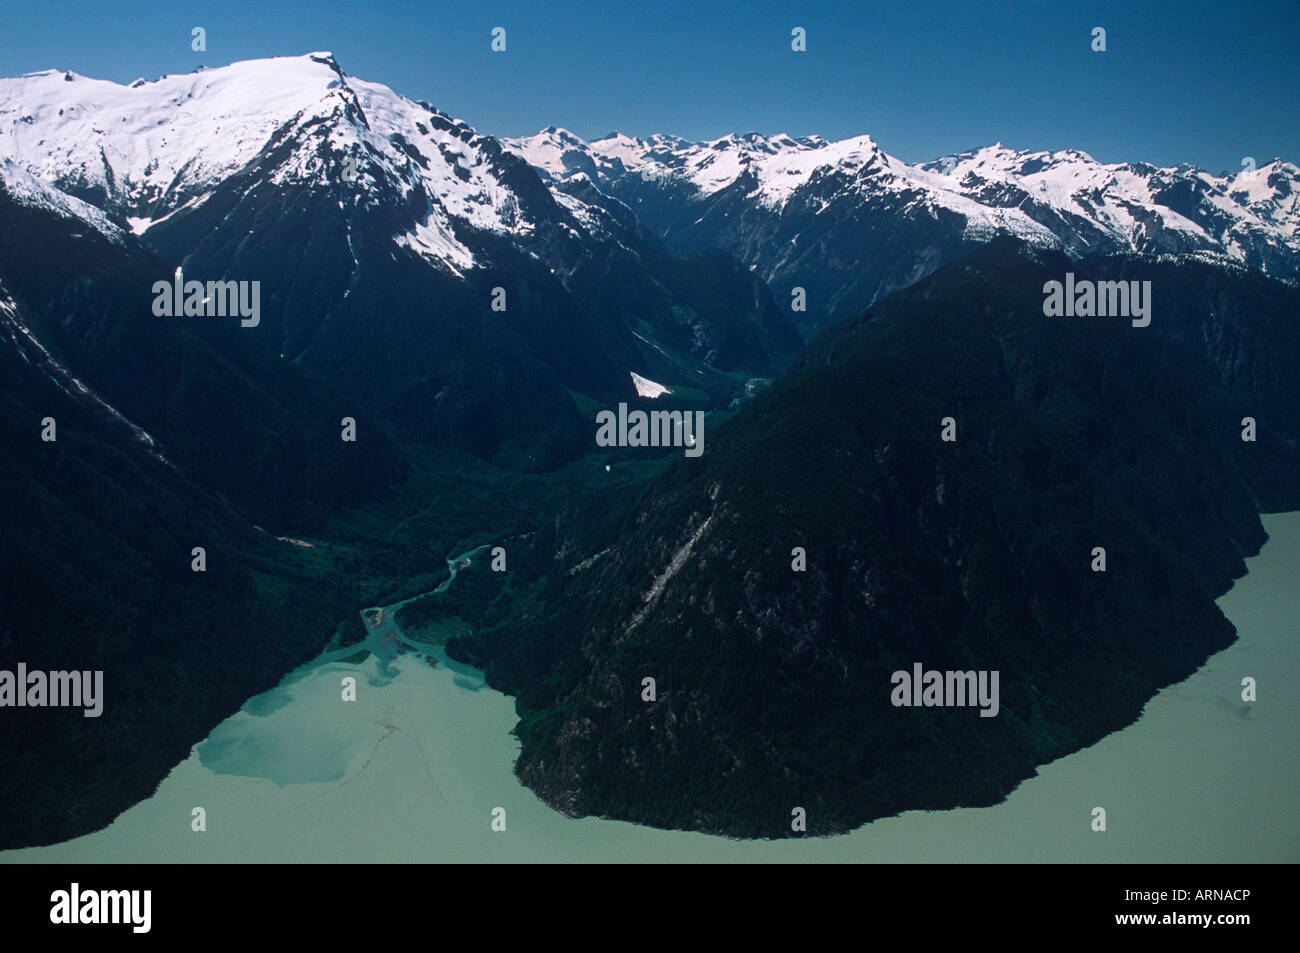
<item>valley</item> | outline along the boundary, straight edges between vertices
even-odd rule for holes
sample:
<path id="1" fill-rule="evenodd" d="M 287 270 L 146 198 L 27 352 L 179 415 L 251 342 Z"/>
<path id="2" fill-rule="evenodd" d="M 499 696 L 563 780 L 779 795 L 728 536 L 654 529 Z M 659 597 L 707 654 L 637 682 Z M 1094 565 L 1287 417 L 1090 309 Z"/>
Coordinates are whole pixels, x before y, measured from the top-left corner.
<path id="1" fill-rule="evenodd" d="M 735 134 L 707 141 L 615 134 L 588 141 L 555 126 L 530 137 L 496 138 L 431 104 L 354 75 L 326 51 L 240 62 L 124 84 L 54 69 L 0 80 L 0 500 L 8 515 L 0 576 L 0 669 L 104 672 L 101 716 L 5 709 L 0 718 L 0 859 L 624 859 L 639 851 L 664 859 L 1155 858 L 1175 827 L 1224 817 L 1215 787 L 1238 775 L 1260 821 L 1185 850 L 1187 858 L 1295 853 L 1294 824 L 1270 842 L 1291 696 L 1238 703 L 1227 687 L 1252 657 L 1295 668 L 1285 641 L 1300 496 L 1300 169 L 1281 159 L 1226 174 L 992 145 L 914 165 L 890 156 L 873 138 Z M 1189 805 L 1169 810 L 1179 718 L 1205 736 L 1178 749 L 1197 772 Z M 1087 813 L 1103 803 L 1125 838 L 1093 838 Z M 199 804 L 228 835 L 203 837 L 186 820 Z"/>

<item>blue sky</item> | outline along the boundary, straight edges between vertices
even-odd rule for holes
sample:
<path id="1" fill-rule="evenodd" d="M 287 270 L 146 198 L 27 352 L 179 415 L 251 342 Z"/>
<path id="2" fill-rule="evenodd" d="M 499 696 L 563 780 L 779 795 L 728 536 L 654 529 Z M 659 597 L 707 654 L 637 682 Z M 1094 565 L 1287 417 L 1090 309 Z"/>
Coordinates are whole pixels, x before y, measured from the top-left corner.
<path id="1" fill-rule="evenodd" d="M 643 135 L 662 130 L 697 139 L 753 130 L 840 138 L 867 132 L 892 154 L 913 162 L 998 141 L 1019 148 L 1079 148 L 1104 161 L 1189 162 L 1216 172 L 1239 168 L 1243 156 L 1300 162 L 1300 0 L 1262 3 L 1154 2 L 880 2 L 587 2 L 335 2 L 261 4 L 83 0 L 0 1 L 0 76 L 53 67 L 124 82 L 255 57 L 332 49 L 345 70 L 429 102 L 494 135 L 519 135 L 554 123 L 591 139 L 614 130 Z M 807 29 L 807 53 L 791 52 L 789 31 L 797 25 Z M 490 52 L 490 30 L 507 28 L 507 52 Z M 193 26 L 207 29 L 207 53 L 189 49 Z M 1107 52 L 1090 50 L 1092 27 L 1107 29 Z"/>

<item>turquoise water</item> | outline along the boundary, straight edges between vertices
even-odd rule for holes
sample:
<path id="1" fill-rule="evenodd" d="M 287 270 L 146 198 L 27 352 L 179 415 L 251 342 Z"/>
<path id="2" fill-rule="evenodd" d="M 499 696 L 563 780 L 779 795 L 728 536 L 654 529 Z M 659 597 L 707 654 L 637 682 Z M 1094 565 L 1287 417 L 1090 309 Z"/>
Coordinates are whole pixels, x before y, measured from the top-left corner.
<path id="1" fill-rule="evenodd" d="M 1298 729 L 1300 704 L 1300 513 L 1265 516 L 1270 542 L 1220 604 L 1238 629 L 1239 639 L 1188 679 L 1157 694 L 1136 723 L 1091 747 L 1043 767 L 997 807 L 939 812 L 909 812 L 834 838 L 748 842 L 589 818 L 568 819 L 542 804 L 511 773 L 518 752 L 513 701 L 485 686 L 481 674 L 435 653 L 438 668 L 412 655 L 350 664 L 328 656 L 296 672 L 216 728 L 159 786 L 155 794 L 97 833 L 49 847 L 0 854 L 2 862 L 191 861 L 779 861 L 1242 862 L 1300 860 Z M 1242 702 L 1240 683 L 1248 675 L 1258 682 L 1258 701 Z M 191 809 L 205 807 L 209 827 L 201 834 L 190 829 Z M 1107 809 L 1107 831 L 1091 831 L 1092 808 Z M 342 678 L 357 679 L 357 702 L 342 701 Z M 491 830 L 494 808 L 505 808 L 506 830 Z"/>

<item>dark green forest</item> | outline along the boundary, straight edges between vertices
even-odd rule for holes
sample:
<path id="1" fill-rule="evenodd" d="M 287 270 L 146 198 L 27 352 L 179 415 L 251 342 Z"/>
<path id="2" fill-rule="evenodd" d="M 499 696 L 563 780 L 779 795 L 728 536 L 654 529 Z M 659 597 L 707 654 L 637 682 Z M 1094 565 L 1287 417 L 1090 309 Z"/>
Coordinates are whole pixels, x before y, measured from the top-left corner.
<path id="1" fill-rule="evenodd" d="M 1074 263 L 1003 240 L 825 333 L 791 373 L 713 433 L 701 460 L 675 460 L 655 479 L 584 500 L 541 528 L 468 637 L 451 638 L 448 653 L 485 668 L 490 684 L 518 697 L 521 779 L 560 811 L 743 836 L 789 836 L 789 808 L 807 807 L 810 833 L 836 833 L 900 811 L 995 804 L 1038 766 L 1130 723 L 1155 690 L 1185 677 L 1235 636 L 1214 602 L 1265 540 L 1257 511 L 1300 506 L 1294 363 L 1300 291 L 1273 280 L 1205 265 L 1110 258 Z M 1083 276 L 1151 279 L 1157 316 L 1148 330 L 1111 320 L 1048 321 L 1041 312 L 1043 282 L 1069 268 Z M 897 709 L 889 703 L 890 673 L 919 661 L 931 668 L 1001 671 L 1001 713 L 986 721 L 970 709 Z M 1269 422 L 1256 444 L 1240 440 L 1243 415 Z M 1107 549 L 1107 572 L 1091 571 L 1093 546 Z M 807 551 L 807 572 L 791 571 L 793 547 Z M 956 419 L 957 441 L 939 439 L 944 417 Z M 645 676 L 656 678 L 657 701 L 640 697 Z M 685 569 L 661 577 L 689 543 Z"/>
<path id="2" fill-rule="evenodd" d="M 1214 603 L 1264 541 L 1258 511 L 1299 507 L 1295 355 L 1300 291 L 1271 279 L 1196 263 L 1106 257 L 1078 263 L 1001 240 L 824 333 L 771 388 L 728 409 L 749 373 L 711 369 L 708 386 L 678 395 L 678 405 L 709 409 L 705 456 L 586 448 L 599 399 L 574 389 L 488 326 L 467 326 L 487 348 L 480 363 L 444 364 L 362 401 L 358 442 L 338 455 L 338 416 L 352 405 L 328 374 L 277 362 L 225 329 L 151 325 L 130 294 L 157 266 L 147 252 L 72 243 L 83 278 L 35 269 L 7 291 L 57 359 L 93 371 L 117 406 L 157 438 L 168 459 L 151 455 L 121 423 L 66 394 L 16 349 L 5 349 L 0 397 L 4 567 L 0 582 L 0 667 L 105 670 L 106 712 L 13 710 L 1 721 L 0 846 L 46 844 L 100 828 L 140 799 L 220 721 L 325 647 L 362 639 L 358 609 L 426 594 L 446 578 L 446 557 L 487 542 L 507 548 L 508 571 L 491 572 L 483 553 L 448 592 L 416 599 L 397 618 L 413 637 L 441 643 L 518 701 L 519 777 L 559 811 L 742 836 L 786 836 L 791 805 L 808 808 L 811 834 L 837 833 L 900 810 L 993 804 L 1040 765 L 1130 723 L 1156 689 L 1183 678 L 1234 635 Z M 1158 301 L 1152 328 L 1043 319 L 1040 286 L 1064 272 L 1153 281 Z M 889 673 L 918 661 L 932 668 L 1001 671 L 1001 714 L 985 721 L 970 709 L 913 711 L 889 705 Z M 729 263 L 703 256 L 658 267 L 696 286 L 700 307 L 728 308 L 697 291 L 712 270 L 742 284 Z M 740 352 L 762 345 L 736 314 L 717 326 Z M 0 252 L 22 258 L 22 234 L 0 228 Z M 1240 441 L 1242 416 L 1260 420 L 1258 442 Z M 1108 550 L 1108 572 L 1089 570 L 1094 545 Z M 57 418 L 58 441 L 39 440 L 44 416 Z M 206 547 L 207 572 L 190 571 L 194 545 Z M 940 441 L 940 420 L 952 416 L 958 441 Z M 374 351 L 361 364 L 382 374 L 387 352 Z M 654 677 L 659 697 L 642 702 L 642 678 Z M 795 546 L 807 553 L 807 572 L 790 570 Z M 486 405 L 522 380 L 513 403 Z M 598 308 L 600 285 L 581 292 Z"/>

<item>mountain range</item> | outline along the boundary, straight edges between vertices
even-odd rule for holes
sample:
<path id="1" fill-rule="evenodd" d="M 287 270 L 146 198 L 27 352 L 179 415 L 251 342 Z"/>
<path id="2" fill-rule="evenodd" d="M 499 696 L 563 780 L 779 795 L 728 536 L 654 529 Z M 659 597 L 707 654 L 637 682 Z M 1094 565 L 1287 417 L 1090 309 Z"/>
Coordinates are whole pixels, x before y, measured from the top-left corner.
<path id="1" fill-rule="evenodd" d="M 759 275 L 784 302 L 794 286 L 806 289 L 808 311 L 793 315 L 808 332 L 856 313 L 996 236 L 1009 235 L 1039 247 L 1059 249 L 1074 258 L 1112 252 L 1151 254 L 1199 252 L 1223 257 L 1281 277 L 1295 276 L 1300 245 L 1300 168 L 1279 159 L 1232 174 L 1215 175 L 1187 166 L 1160 168 L 1143 162 L 1104 164 L 1077 150 L 1020 151 L 997 144 L 913 165 L 891 156 L 866 135 L 833 142 L 814 136 L 735 134 L 700 143 L 666 135 L 638 138 L 615 134 L 587 142 L 561 128 L 550 127 L 533 136 L 504 141 L 555 183 L 587 181 L 623 201 L 674 249 L 718 248 L 727 250 Z"/>
<path id="2" fill-rule="evenodd" d="M 1038 766 L 1132 721 L 1145 700 L 1233 639 L 1214 602 L 1264 540 L 1259 510 L 1300 508 L 1297 348 L 1300 169 L 1279 160 L 1229 175 L 994 146 L 910 166 L 870 140 L 740 134 L 700 143 L 664 135 L 583 140 L 555 126 L 528 138 L 497 139 L 429 105 L 349 74 L 324 51 L 119 84 L 54 69 L 0 81 L 0 419 L 7 455 L 0 492 L 7 514 L 0 579 L 0 667 L 103 668 L 109 697 L 101 722 L 3 714 L 0 847 L 53 842 L 101 827 L 141 797 L 225 716 L 321 649 L 361 638 L 357 610 L 428 592 L 442 581 L 447 553 L 490 541 L 509 548 L 509 572 L 470 567 L 451 590 L 410 605 L 410 619 L 459 619 L 447 648 L 518 699 L 521 779 L 561 811 L 744 836 L 788 835 L 791 806 L 808 807 L 811 833 L 834 833 L 907 808 L 992 804 Z M 888 674 L 917 663 L 1003 673 L 999 716 L 892 708 Z M 595 414 L 620 405 L 706 414 L 703 455 L 597 446 Z M 1151 283 L 1152 322 L 1044 316 L 1042 290 L 1068 274 L 1082 281 Z M 257 283 L 259 318 L 157 313 L 154 287 L 180 281 Z M 210 570 L 191 572 L 191 547 L 205 546 Z M 1096 545 L 1110 554 L 1105 573 L 1090 568 Z"/>

